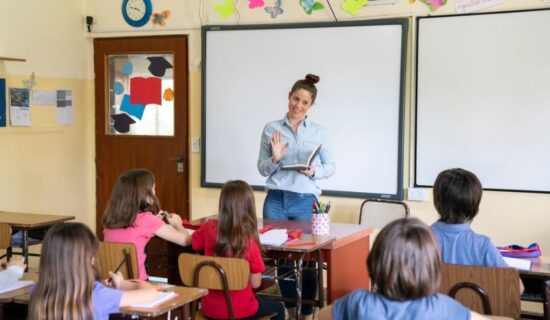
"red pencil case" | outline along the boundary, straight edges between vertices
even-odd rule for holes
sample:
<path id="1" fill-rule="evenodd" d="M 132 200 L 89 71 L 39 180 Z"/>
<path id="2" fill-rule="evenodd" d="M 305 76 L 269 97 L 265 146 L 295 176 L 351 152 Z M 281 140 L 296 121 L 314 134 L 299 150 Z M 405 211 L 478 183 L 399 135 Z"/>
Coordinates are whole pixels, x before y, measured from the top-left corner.
<path id="1" fill-rule="evenodd" d="M 296 239 L 300 237 L 302 235 L 303 231 L 302 229 L 298 229 L 294 230 L 288 230 L 287 233 L 289 238 L 292 239 Z"/>
<path id="2" fill-rule="evenodd" d="M 197 230 L 202 226 L 201 224 L 195 225 L 191 224 L 187 219 L 184 219 L 182 222 L 183 227 L 187 229 L 196 230 Z"/>
<path id="3" fill-rule="evenodd" d="M 527 247 L 523 247 L 515 244 L 501 247 L 497 247 L 502 256 L 516 258 L 529 258 L 538 257 L 541 255 L 541 251 L 540 247 L 538 243 L 534 243 Z"/>

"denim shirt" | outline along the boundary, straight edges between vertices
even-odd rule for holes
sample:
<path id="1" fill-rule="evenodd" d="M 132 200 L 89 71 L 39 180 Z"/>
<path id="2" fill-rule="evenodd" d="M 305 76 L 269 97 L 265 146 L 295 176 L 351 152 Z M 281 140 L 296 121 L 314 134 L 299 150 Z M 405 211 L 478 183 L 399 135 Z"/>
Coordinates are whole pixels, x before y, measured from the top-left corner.
<path id="1" fill-rule="evenodd" d="M 280 190 L 319 195 L 321 194 L 321 190 L 317 185 L 315 180 L 328 178 L 334 174 L 335 170 L 335 165 L 331 155 L 329 143 L 327 137 L 326 129 L 311 121 L 306 117 L 300 124 L 295 134 L 293 131 L 287 116 L 285 118 L 267 123 L 263 131 L 257 167 L 261 175 L 267 177 L 266 189 Z M 307 159 L 314 148 L 320 143 L 322 146 L 318 155 L 313 161 L 311 165 L 315 168 L 314 176 L 308 177 L 298 171 L 288 170 L 281 170 L 282 166 L 302 163 L 306 163 Z M 271 140 L 275 131 L 281 131 L 283 145 L 288 142 L 289 146 L 283 158 L 277 163 L 272 163 Z"/>

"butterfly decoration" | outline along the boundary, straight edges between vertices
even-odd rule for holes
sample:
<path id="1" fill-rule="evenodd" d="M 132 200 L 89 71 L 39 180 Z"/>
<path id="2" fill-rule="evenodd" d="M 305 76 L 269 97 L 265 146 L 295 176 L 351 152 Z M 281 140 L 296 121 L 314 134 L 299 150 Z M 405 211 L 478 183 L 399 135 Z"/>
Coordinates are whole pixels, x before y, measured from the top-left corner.
<path id="1" fill-rule="evenodd" d="M 284 10 L 282 8 L 282 0 L 276 0 L 275 3 L 276 4 L 272 7 L 268 7 L 264 8 L 266 12 L 270 14 L 271 16 L 271 18 L 275 18 L 279 15 L 283 14 L 284 12 Z"/>
<path id="2" fill-rule="evenodd" d="M 222 18 L 227 18 L 232 15 L 235 14 L 235 7 L 234 0 L 225 0 L 225 4 L 216 5 L 214 6 L 214 10 L 218 11 L 220 13 Z"/>
<path id="3" fill-rule="evenodd" d="M 423 3 L 430 7 L 430 11 L 434 11 L 438 9 L 441 6 L 445 5 L 447 1 L 448 0 L 419 0 Z"/>
<path id="4" fill-rule="evenodd" d="M 300 4 L 305 11 L 308 15 L 311 15 L 312 12 L 318 10 L 323 9 L 324 7 L 322 3 L 314 1 L 315 0 L 300 0 Z"/>
<path id="5" fill-rule="evenodd" d="M 250 9 L 254 9 L 259 7 L 263 7 L 264 5 L 264 0 L 248 0 L 249 2 L 248 6 L 249 6 Z"/>
<path id="6" fill-rule="evenodd" d="M 165 10 L 160 13 L 154 13 L 152 16 L 151 22 L 155 25 L 165 26 L 166 25 L 166 21 L 170 15 L 171 14 L 170 10 Z"/>
<path id="7" fill-rule="evenodd" d="M 163 99 L 166 101 L 172 101 L 174 98 L 174 91 L 170 88 L 166 88 L 163 94 Z"/>
<path id="8" fill-rule="evenodd" d="M 357 16 L 360 9 L 364 7 L 368 2 L 368 0 L 344 0 L 344 1 L 341 6 L 342 10 L 343 10 L 349 13 L 354 16 Z"/>

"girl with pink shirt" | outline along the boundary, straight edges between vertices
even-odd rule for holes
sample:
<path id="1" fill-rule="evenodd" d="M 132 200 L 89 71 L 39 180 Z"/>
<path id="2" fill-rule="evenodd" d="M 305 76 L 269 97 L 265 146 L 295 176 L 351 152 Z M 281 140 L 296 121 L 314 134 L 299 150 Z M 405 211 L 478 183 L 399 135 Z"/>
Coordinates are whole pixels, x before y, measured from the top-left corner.
<path id="1" fill-rule="evenodd" d="M 104 228 L 104 241 L 111 242 L 134 243 L 136 247 L 139 270 L 139 279 L 144 280 L 148 278 L 145 268 L 145 262 L 146 258 L 145 247 L 152 237 L 157 236 L 165 240 L 184 246 L 190 245 L 191 239 L 189 232 L 182 225 L 182 218 L 176 214 L 167 214 L 166 218 L 169 224 L 164 223 L 162 218 L 158 216 L 160 209 L 160 203 L 155 194 L 155 179 L 152 173 L 146 169 L 134 169 L 123 173 L 116 182 L 102 220 Z"/>

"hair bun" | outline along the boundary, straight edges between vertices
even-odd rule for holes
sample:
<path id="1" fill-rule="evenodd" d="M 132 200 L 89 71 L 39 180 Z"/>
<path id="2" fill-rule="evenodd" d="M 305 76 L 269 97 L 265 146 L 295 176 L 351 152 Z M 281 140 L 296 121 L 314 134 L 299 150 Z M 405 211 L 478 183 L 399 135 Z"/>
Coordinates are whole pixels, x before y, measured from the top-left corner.
<path id="1" fill-rule="evenodd" d="M 314 84 L 318 83 L 320 79 L 320 77 L 316 75 L 312 74 L 307 74 L 305 78 L 305 80 L 307 80 L 313 83 Z"/>

